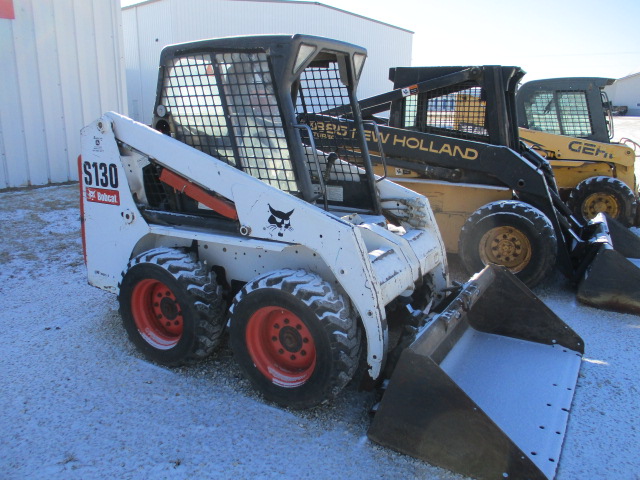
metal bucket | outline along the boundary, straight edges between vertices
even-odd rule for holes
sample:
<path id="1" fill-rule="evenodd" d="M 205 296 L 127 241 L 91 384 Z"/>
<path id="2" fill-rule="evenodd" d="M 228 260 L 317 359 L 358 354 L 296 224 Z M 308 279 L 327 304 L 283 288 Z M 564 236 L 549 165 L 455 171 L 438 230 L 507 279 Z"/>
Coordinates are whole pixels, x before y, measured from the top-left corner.
<path id="1" fill-rule="evenodd" d="M 593 234 L 590 242 L 595 253 L 590 255 L 590 263 L 584 268 L 578 286 L 577 299 L 583 303 L 598 308 L 626 313 L 640 314 L 640 238 L 621 224 L 605 214 L 600 214 L 590 222 L 589 227 L 597 228 L 597 233 Z"/>
<path id="2" fill-rule="evenodd" d="M 448 307 L 425 327 L 410 346 L 404 350 L 390 380 L 368 433 L 369 438 L 382 445 L 442 467 L 477 478 L 551 479 L 555 475 L 583 352 L 583 340 L 565 324 L 518 280 L 503 267 L 488 266 L 468 282 Z"/>

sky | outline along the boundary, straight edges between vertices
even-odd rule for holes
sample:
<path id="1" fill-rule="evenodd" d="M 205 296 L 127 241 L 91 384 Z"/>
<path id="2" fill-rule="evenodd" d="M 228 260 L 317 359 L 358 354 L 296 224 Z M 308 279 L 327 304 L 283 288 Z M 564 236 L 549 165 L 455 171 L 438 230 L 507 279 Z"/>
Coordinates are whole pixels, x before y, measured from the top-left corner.
<path id="1" fill-rule="evenodd" d="M 401 0 L 325 0 L 318 2 L 413 31 L 412 66 L 464 65 L 517 65 L 527 72 L 526 81 L 541 78 L 576 76 L 592 76 L 620 78 L 640 71 L 640 29 L 637 24 L 640 17 L 640 0 L 611 0 L 607 2 L 596 0 Z M 122 0 L 122 6 L 138 2 L 138 0 Z"/>
<path id="2" fill-rule="evenodd" d="M 618 78 L 640 71 L 640 0 L 612 0 L 608 2 L 589 0 L 436 0 L 322 0 L 324 4 L 343 9 L 410 30 L 414 32 L 412 64 L 416 66 L 457 65 L 518 65 L 527 72 L 526 80 L 541 78 L 573 76 L 598 76 Z"/>

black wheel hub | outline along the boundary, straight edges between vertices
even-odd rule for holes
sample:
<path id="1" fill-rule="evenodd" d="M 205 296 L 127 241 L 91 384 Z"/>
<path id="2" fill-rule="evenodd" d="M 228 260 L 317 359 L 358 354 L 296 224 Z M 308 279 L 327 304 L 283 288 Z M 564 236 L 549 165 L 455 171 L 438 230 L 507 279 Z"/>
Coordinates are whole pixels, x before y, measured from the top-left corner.
<path id="1" fill-rule="evenodd" d="M 179 314 L 179 309 L 175 301 L 168 297 L 164 297 L 160 303 L 160 308 L 163 316 L 168 320 L 174 320 Z"/>
<path id="2" fill-rule="evenodd" d="M 302 336 L 300 334 L 296 329 L 290 326 L 285 326 L 280 330 L 279 335 L 279 340 L 283 347 L 288 351 L 293 353 L 298 352 L 302 348 L 303 342 Z"/>

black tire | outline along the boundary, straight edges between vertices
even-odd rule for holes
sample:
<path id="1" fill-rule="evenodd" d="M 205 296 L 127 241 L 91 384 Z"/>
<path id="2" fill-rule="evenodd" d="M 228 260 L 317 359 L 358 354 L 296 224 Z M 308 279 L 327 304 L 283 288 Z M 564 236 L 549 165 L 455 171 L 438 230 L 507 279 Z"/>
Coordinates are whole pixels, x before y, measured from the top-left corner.
<path id="1" fill-rule="evenodd" d="M 472 214 L 463 225 L 459 239 L 459 256 L 464 266 L 471 275 L 491 263 L 505 266 L 530 288 L 542 281 L 554 268 L 557 254 L 557 241 L 553 227 L 548 218 L 539 210 L 523 202 L 512 200 L 488 203 Z"/>
<path id="2" fill-rule="evenodd" d="M 239 366 L 255 388 L 267 399 L 285 407 L 296 409 L 305 409 L 330 401 L 344 388 L 354 375 L 358 362 L 360 346 L 360 332 L 357 322 L 351 314 L 349 305 L 346 300 L 319 276 L 305 271 L 285 269 L 260 276 L 246 284 L 236 296 L 230 309 L 230 343 Z"/>
<path id="3" fill-rule="evenodd" d="M 215 274 L 197 261 L 195 255 L 181 250 L 169 248 L 157 248 L 138 255 L 130 261 L 119 286 L 120 315 L 131 342 L 149 359 L 165 366 L 176 366 L 188 364 L 206 357 L 217 347 L 225 325 L 225 306 L 222 295 L 222 290 L 216 280 Z M 151 301 L 160 296 L 160 301 Z"/>
<path id="4" fill-rule="evenodd" d="M 586 179 L 579 183 L 571 192 L 567 203 L 575 216 L 580 220 L 586 222 L 595 217 L 597 213 L 604 212 L 627 227 L 633 225 L 636 206 L 633 191 L 623 182 L 619 179 L 605 176 L 598 176 Z"/>

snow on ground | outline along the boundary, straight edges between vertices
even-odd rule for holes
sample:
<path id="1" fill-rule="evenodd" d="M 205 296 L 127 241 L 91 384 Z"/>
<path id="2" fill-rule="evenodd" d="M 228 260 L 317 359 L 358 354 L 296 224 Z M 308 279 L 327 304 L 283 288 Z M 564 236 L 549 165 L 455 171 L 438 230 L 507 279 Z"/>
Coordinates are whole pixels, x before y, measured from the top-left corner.
<path id="1" fill-rule="evenodd" d="M 419 479 L 463 479 L 457 475 L 375 445 L 366 438 L 372 395 L 347 388 L 333 404 L 304 412 L 289 412 L 263 403 L 242 377 L 226 347 L 195 367 L 175 369 L 160 368 L 142 359 L 130 344 L 121 325 L 114 296 L 87 285 L 81 246 L 76 184 L 0 193 L 0 221 L 3 241 L 0 247 L 0 292 L 2 299 L 3 346 L 0 352 L 0 369 L 3 378 L 0 402 L 0 479 L 176 478 Z M 585 340 L 586 348 L 556 479 L 561 480 L 640 480 L 640 359 L 640 317 L 601 311 L 578 304 L 566 282 L 558 275 L 535 293 Z"/>

